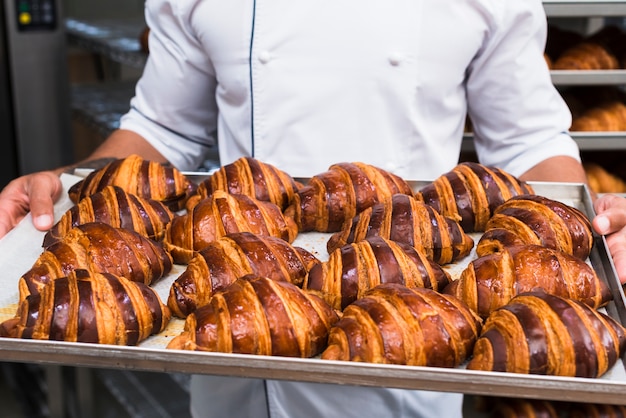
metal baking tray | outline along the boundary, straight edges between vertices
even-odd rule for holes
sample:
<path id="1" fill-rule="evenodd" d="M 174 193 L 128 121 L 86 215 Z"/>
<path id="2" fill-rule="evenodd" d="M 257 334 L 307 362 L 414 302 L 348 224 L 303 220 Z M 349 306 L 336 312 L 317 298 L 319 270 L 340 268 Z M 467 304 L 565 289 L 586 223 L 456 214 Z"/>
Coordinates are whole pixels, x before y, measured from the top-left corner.
<path id="1" fill-rule="evenodd" d="M 62 342 L 0 338 L 0 359 L 4 361 L 150 371 L 221 375 L 369 386 L 432 390 L 472 394 L 614 404 L 626 404 L 626 372 L 622 358 L 602 377 L 594 379 L 473 371 L 461 368 L 442 368 L 390 365 L 294 358 L 169 350 L 165 348 L 168 342 L 182 330 L 183 320 L 174 318 L 166 330 L 134 347 Z M 0 241 L 0 322 L 14 315 L 17 301 L 17 280 L 32 264 L 41 252 L 42 232 L 34 230 L 28 215 L 20 225 Z M 603 237 L 595 236 L 594 248 L 589 261 L 601 276 L 606 279 L 614 295 L 614 300 L 606 308 L 607 313 L 626 325 L 626 309 L 624 293 L 618 280 Z M 593 209 L 589 192 L 583 184 L 551 183 L 531 183 L 537 193 L 577 207 L 592 217 Z M 324 260 L 327 234 L 301 234 L 295 243 L 309 249 Z M 184 270 L 184 266 L 177 266 L 172 273 L 153 287 L 166 299 L 170 283 Z M 65 195 L 56 205 L 56 217 L 72 206 Z M 81 177 L 64 175 L 62 179 L 66 188 Z M 414 182 L 413 186 L 418 189 L 427 182 Z M 461 266 L 451 267 L 453 276 L 458 270 Z"/>

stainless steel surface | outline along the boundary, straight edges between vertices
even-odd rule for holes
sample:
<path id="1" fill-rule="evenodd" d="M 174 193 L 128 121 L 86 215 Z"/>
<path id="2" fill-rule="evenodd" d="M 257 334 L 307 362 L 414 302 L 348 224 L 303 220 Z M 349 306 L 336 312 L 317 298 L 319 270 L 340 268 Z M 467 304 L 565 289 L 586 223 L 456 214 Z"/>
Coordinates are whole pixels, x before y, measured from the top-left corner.
<path id="1" fill-rule="evenodd" d="M 626 84 L 626 70 L 551 70 L 550 73 L 553 84 L 558 85 L 621 85 Z"/>
<path id="2" fill-rule="evenodd" d="M 603 378 L 591 379 L 471 371 L 460 368 L 451 369 L 327 361 L 319 359 L 306 359 L 169 350 L 165 348 L 167 342 L 182 330 L 182 320 L 174 320 L 162 334 L 152 337 L 137 347 L 124 347 L 92 344 L 12 339 L 0 339 L 0 356 L 7 361 L 120 369 L 254 377 L 317 382 L 434 390 L 501 396 L 525 397 L 619 404 L 626 404 L 626 373 L 622 359 Z M 601 237 L 596 237 L 594 249 L 590 261 L 599 274 L 606 278 L 616 298 L 606 309 L 609 314 L 624 322 L 624 296 Z M 583 185 L 548 183 L 532 183 L 536 193 L 548 196 L 580 208 L 589 214 L 593 213 L 589 193 Z M 326 233 L 316 237 L 320 242 L 308 241 L 313 246 L 325 244 Z M 16 279 L 6 274 L 0 277 L 0 283 Z M 413 187 L 418 188 L 426 182 L 414 182 Z M 159 292 L 163 294 L 168 287 L 167 283 Z M 199 179 L 207 173 L 197 173 Z"/>
<path id="3" fill-rule="evenodd" d="M 605 0 L 601 1 L 579 0 L 544 0 L 543 3 L 547 16 L 552 17 L 582 17 L 613 16 L 622 16 L 626 15 L 626 4 L 621 0 Z"/>
<path id="4" fill-rule="evenodd" d="M 148 55 L 140 49 L 140 36 L 142 31 L 147 25 L 142 17 L 90 20 L 82 20 L 70 18 L 66 19 L 65 26 L 68 40 L 70 44 L 107 57 L 113 61 L 133 68 L 142 69 Z"/>
<path id="5" fill-rule="evenodd" d="M 5 15 L 3 25 L 6 29 L 7 47 L 7 57 L 9 66 L 15 141 L 19 174 L 53 168 L 73 162 L 70 120 L 68 71 L 67 66 L 66 42 L 62 20 L 62 11 L 61 2 L 55 0 L 58 23 L 54 29 L 19 31 L 17 21 L 16 2 L 12 1 L 3 2 Z"/>
<path id="6" fill-rule="evenodd" d="M 577 144 L 581 151 L 594 151 L 617 150 L 621 150 L 626 149 L 626 132 L 622 131 L 606 132 L 580 132 L 570 132 L 571 136 Z M 461 146 L 462 151 L 474 151 L 473 134 L 471 133 L 465 133 L 463 137 L 462 148 Z"/>

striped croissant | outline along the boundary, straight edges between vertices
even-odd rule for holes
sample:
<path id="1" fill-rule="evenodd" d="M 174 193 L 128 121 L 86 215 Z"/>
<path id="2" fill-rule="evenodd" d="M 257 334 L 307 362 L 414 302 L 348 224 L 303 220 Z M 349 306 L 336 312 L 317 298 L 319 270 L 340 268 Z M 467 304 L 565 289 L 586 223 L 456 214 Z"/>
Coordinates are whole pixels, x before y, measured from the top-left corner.
<path id="1" fill-rule="evenodd" d="M 94 171 L 82 180 L 70 187 L 68 194 L 72 202 L 77 203 L 83 198 L 98 192 L 104 188 L 111 185 L 120 187 L 126 191 L 141 197 L 161 201 L 173 210 L 183 209 L 186 201 L 196 191 L 196 186 L 181 172 L 175 168 L 152 161 L 145 160 L 137 155 L 131 155 L 125 158 L 113 161 L 102 168 Z"/>
<path id="2" fill-rule="evenodd" d="M 177 264 L 185 264 L 189 262 L 196 252 L 204 248 L 217 239 L 230 233 L 249 232 L 260 235 L 277 237 L 292 243 L 298 233 L 298 228 L 293 219 L 283 215 L 279 207 L 270 202 L 257 200 L 245 195 L 230 194 L 221 190 L 217 190 L 209 197 L 199 202 L 186 214 L 174 218 L 167 228 L 163 242 Z"/>
<path id="3" fill-rule="evenodd" d="M 171 317 L 169 310 L 160 300 L 158 294 L 146 285 L 107 273 L 91 273 L 85 270 L 74 270 L 66 276 L 50 282 L 37 294 L 30 295 L 19 303 L 16 316 L 0 324 L 0 336 L 19 338 L 122 345 L 136 345 L 150 336 L 164 330 Z"/>
<path id="4" fill-rule="evenodd" d="M 295 193 L 302 185 L 294 180 L 290 175 L 272 165 L 251 157 L 242 157 L 232 163 L 221 167 L 198 185 L 196 194 L 189 199 L 187 206 L 188 211 L 202 199 L 209 197 L 215 190 L 221 190 L 233 194 L 242 194 L 258 200 L 272 202 L 283 210 L 293 201 Z"/>
<path id="5" fill-rule="evenodd" d="M 209 301 L 214 292 L 225 287 L 244 275 L 255 274 L 275 280 L 285 281 L 301 286 L 311 267 L 319 261 L 309 252 L 301 248 L 293 246 L 280 238 L 257 235 L 247 232 L 224 235 L 202 249 L 192 258 L 184 272 L 172 283 L 168 299 L 168 305 L 175 316 L 183 318 Z"/>
<path id="6" fill-rule="evenodd" d="M 608 286 L 585 261 L 565 253 L 548 248 L 534 245 L 506 247 L 499 252 L 480 257 L 470 262 L 466 269 L 462 271 L 460 277 L 445 288 L 444 292 L 455 296 L 462 300 L 483 318 L 487 317 L 492 311 L 504 305 L 517 294 L 539 289 L 551 294 L 578 300 L 594 308 L 604 306 L 613 298 Z"/>
<path id="7" fill-rule="evenodd" d="M 473 351 L 472 358 L 466 367 L 470 370 L 476 370 L 592 378 L 600 377 L 608 371 L 623 354 L 626 346 L 626 330 L 613 318 L 577 301 L 537 291 L 521 294 L 512 299 L 508 304 L 496 310 L 487 318 Z"/>
<path id="8" fill-rule="evenodd" d="M 308 275 L 303 288 L 321 295 L 334 308 L 340 310 L 361 297 L 368 290 L 382 283 L 398 283 L 411 287 L 424 287 L 436 290 L 442 290 L 450 281 L 450 276 L 441 266 L 426 257 L 424 253 L 407 244 L 399 243 L 379 237 L 371 237 L 353 244 L 349 244 L 334 251 L 327 261 L 314 265 Z"/>
<path id="9" fill-rule="evenodd" d="M 331 328 L 328 347 L 322 354 L 322 359 L 420 366 L 453 367 L 460 365 L 470 355 L 481 328 L 481 320 L 458 299 L 424 288 L 409 288 L 399 284 L 390 284 L 378 285 L 344 309 L 341 319 Z"/>
<path id="10" fill-rule="evenodd" d="M 72 270 L 83 269 L 93 272 L 106 272 L 148 285 L 152 284 L 169 273 L 173 266 L 171 257 L 160 244 L 130 230 L 119 228 L 103 223 L 93 222 L 74 227 L 59 241 L 53 244 L 42 252 L 31 268 L 20 277 L 18 284 L 21 301 L 30 294 L 35 294 L 50 281 L 67 276 Z"/>
<path id="11" fill-rule="evenodd" d="M 166 205 L 159 201 L 142 198 L 127 192 L 117 186 L 107 186 L 99 192 L 84 198 L 63 214 L 57 223 L 48 231 L 44 237 L 43 247 L 46 248 L 59 240 L 73 228 L 79 225 L 92 222 L 101 222 L 116 227 L 135 231 L 151 239 L 160 240 L 164 235 L 167 224 L 173 219 L 174 215 Z"/>
<path id="12" fill-rule="evenodd" d="M 590 220 L 581 211 L 576 208 L 548 198 L 536 195 L 520 195 L 511 198 L 495 209 L 493 216 L 487 222 L 484 233 L 477 244 L 476 252 L 478 256 L 485 255 L 500 250 L 505 246 L 529 244 L 539 245 L 561 251 L 584 260 L 589 256 L 593 243 L 593 238 Z"/>
<path id="13" fill-rule="evenodd" d="M 412 195 L 413 192 L 408 182 L 398 176 L 380 168 L 360 162 L 340 163 L 330 166 L 327 171 L 313 176 L 306 185 L 298 190 L 294 197 L 294 203 L 284 211 L 297 222 L 300 232 L 316 231 L 321 232 L 336 232 L 340 230 L 358 213 L 376 203 L 389 199 L 396 193 Z"/>
<path id="14" fill-rule="evenodd" d="M 168 344 L 167 349 L 176 349 L 217 352 L 297 357 L 309 358 L 317 355 L 326 347 L 329 329 L 338 319 L 337 313 L 319 297 L 308 293 L 290 283 L 248 274 L 213 295 L 209 303 L 199 308 L 186 318 L 184 330 Z"/>
<path id="15" fill-rule="evenodd" d="M 398 242 L 406 243 L 425 253 L 429 258 L 439 264 L 445 264 L 453 262 L 468 255 L 473 247 L 474 243 L 473 239 L 463 231 L 459 223 L 452 219 L 441 215 L 429 206 L 411 196 L 403 194 L 394 194 L 391 200 L 378 203 L 364 210 L 355 216 L 350 225 L 346 226 L 343 230 L 332 235 L 328 241 L 327 248 L 329 254 L 344 245 L 360 241 L 368 237 L 378 236 Z"/>
<path id="16" fill-rule="evenodd" d="M 466 233 L 484 231 L 487 222 L 497 207 L 512 197 L 521 194 L 532 194 L 533 190 L 531 186 L 502 170 L 472 162 L 465 162 L 459 164 L 452 170 L 442 175 L 415 193 L 416 198 L 433 207 L 444 216 L 448 216 L 459 221 Z"/>

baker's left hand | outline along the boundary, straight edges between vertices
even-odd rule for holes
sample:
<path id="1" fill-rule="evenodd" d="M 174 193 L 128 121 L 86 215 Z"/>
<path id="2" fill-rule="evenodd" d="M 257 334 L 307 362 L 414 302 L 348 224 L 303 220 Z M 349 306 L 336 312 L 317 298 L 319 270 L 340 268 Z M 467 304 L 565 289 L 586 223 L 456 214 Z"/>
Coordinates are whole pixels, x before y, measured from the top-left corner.
<path id="1" fill-rule="evenodd" d="M 626 198 L 611 194 L 607 194 L 598 198 L 594 203 L 594 207 L 596 215 L 592 222 L 594 230 L 598 233 L 606 236 L 606 241 L 616 269 L 616 271 L 621 283 L 626 283 Z"/>

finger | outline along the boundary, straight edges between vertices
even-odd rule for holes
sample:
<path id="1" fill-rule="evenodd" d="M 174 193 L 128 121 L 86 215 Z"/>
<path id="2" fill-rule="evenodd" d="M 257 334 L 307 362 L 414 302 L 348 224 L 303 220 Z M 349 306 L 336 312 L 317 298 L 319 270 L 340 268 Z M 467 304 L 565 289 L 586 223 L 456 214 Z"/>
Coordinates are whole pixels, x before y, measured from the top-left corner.
<path id="1" fill-rule="evenodd" d="M 618 231 L 626 227 L 626 199 L 613 195 L 604 195 L 595 202 L 594 207 L 597 214 L 592 223 L 595 231 L 600 234 L 605 235 Z"/>
<path id="2" fill-rule="evenodd" d="M 54 224 L 54 203 L 59 196 L 62 189 L 61 181 L 58 177 L 52 173 L 42 173 L 36 177 L 30 182 L 29 193 L 29 197 L 30 209 L 34 226 L 40 230 L 47 230 Z"/>
<path id="3" fill-rule="evenodd" d="M 626 236 L 623 232 L 610 235 L 606 237 L 607 245 L 612 257 L 617 275 L 619 278 L 622 284 L 626 283 Z"/>

